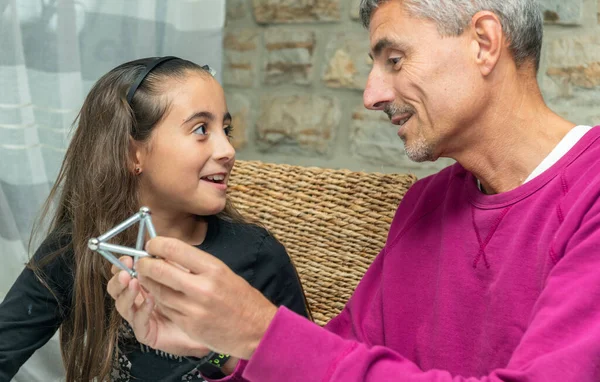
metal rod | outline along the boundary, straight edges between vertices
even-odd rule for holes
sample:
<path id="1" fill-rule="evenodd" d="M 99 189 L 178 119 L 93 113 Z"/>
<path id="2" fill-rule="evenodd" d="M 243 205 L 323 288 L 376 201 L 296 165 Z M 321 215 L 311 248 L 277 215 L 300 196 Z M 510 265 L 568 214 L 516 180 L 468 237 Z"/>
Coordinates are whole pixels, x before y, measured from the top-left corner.
<path id="1" fill-rule="evenodd" d="M 135 266 L 140 257 L 151 257 L 148 253 L 143 250 L 146 229 L 150 237 L 152 238 L 157 236 L 156 231 L 152 222 L 150 214 L 150 209 L 147 207 L 141 207 L 139 212 L 124 221 L 97 238 L 91 238 L 88 242 L 88 247 L 92 250 L 98 252 L 110 262 L 121 269 L 127 271 L 131 277 L 137 277 L 137 272 L 135 272 Z M 136 249 L 123 246 L 111 244 L 105 242 L 128 228 L 138 222 L 140 223 L 136 243 Z M 132 269 L 127 268 L 122 262 L 111 253 L 114 252 L 133 257 L 133 264 Z"/>
<path id="2" fill-rule="evenodd" d="M 147 228 L 150 238 L 153 238 L 157 236 L 156 230 L 155 229 L 150 215 L 146 215 L 145 219 Z"/>
<path id="3" fill-rule="evenodd" d="M 131 277 L 135 277 L 133 276 L 137 273 L 130 269 L 109 252 L 98 248 L 97 252 L 101 255 L 107 260 L 114 265 L 123 270 L 129 273 Z"/>
<path id="4" fill-rule="evenodd" d="M 143 250 L 144 245 L 145 231 L 145 225 L 146 219 L 141 219 L 139 224 L 139 228 L 136 245 L 136 249 L 139 250 Z"/>
<path id="5" fill-rule="evenodd" d="M 141 217 L 139 222 L 138 237 L 137 235 L 136 248 L 138 250 L 143 250 L 144 245 L 145 233 L 145 221 L 146 223 L 145 215 L 146 217 L 145 211 L 140 210 L 140 213 L 139 213 Z M 132 270 L 134 270 L 135 271 L 138 260 L 139 260 L 139 256 L 133 256 L 133 261 Z"/>
<path id="6" fill-rule="evenodd" d="M 139 221 L 141 217 L 139 213 L 137 213 L 112 229 L 97 238 L 101 242 L 105 241 L 120 233 L 132 225 Z"/>
<path id="7" fill-rule="evenodd" d="M 99 250 L 103 250 L 107 251 L 116 252 L 125 255 L 135 257 L 149 257 L 150 255 L 146 252 L 123 246 L 100 242 L 98 245 Z"/>

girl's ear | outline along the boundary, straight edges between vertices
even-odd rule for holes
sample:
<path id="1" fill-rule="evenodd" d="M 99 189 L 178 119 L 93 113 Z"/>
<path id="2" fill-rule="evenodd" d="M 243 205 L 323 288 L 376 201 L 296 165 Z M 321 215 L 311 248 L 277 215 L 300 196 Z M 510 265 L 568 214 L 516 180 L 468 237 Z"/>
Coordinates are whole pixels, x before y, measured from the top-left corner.
<path id="1" fill-rule="evenodd" d="M 143 161 L 144 157 L 143 152 L 143 144 L 135 140 L 129 135 L 129 162 L 131 167 L 131 171 L 136 175 L 140 175 L 143 170 Z"/>

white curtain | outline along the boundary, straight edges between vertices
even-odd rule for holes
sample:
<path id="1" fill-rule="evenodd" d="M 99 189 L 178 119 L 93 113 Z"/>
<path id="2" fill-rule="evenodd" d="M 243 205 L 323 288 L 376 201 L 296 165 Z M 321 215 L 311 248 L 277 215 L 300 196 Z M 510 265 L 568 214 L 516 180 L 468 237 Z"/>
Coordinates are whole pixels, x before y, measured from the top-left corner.
<path id="1" fill-rule="evenodd" d="M 0 261 L 0 301 L 22 269 L 29 256 L 27 246 L 32 224 L 55 179 L 70 138 L 71 126 L 86 93 L 100 76 L 119 64 L 140 57 L 174 55 L 216 68 L 219 80 L 222 56 L 222 33 L 225 15 L 225 0 L 0 0 Z M 44 348 L 39 350 L 22 368 L 14 380 L 27 382 L 62 380 L 64 375 L 56 335 Z"/>

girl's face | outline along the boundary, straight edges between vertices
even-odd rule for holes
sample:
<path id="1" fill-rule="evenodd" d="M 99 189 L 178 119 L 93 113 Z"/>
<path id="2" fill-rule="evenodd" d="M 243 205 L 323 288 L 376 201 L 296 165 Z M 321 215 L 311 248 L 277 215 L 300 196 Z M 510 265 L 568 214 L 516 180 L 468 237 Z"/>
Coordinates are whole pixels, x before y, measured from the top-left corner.
<path id="1" fill-rule="evenodd" d="M 143 205 L 150 207 L 153 212 L 169 215 L 192 214 L 204 216 L 217 214 L 224 209 L 226 202 L 226 192 L 228 179 L 235 160 L 235 151 L 230 143 L 231 117 L 228 111 L 222 87 L 209 75 L 190 72 L 183 81 L 173 80 L 166 85 L 167 90 L 165 96 L 170 105 L 161 121 L 153 129 L 149 141 L 145 144 L 134 143 L 136 162 L 142 171 L 140 175 L 140 200 Z"/>

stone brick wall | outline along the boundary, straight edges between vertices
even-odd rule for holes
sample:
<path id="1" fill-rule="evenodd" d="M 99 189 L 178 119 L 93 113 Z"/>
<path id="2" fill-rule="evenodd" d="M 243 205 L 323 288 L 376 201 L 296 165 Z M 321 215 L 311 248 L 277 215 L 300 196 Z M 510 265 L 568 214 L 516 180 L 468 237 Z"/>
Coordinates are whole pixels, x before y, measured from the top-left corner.
<path id="1" fill-rule="evenodd" d="M 368 111 L 362 105 L 362 94 L 371 63 L 368 58 L 368 34 L 358 21 L 358 6 L 361 0 L 227 0 L 227 22 L 225 27 L 223 80 L 230 110 L 234 117 L 234 144 L 238 150 L 238 158 L 304 165 L 357 170 L 391 172 L 411 172 L 421 176 L 432 173 L 452 162 L 443 159 L 435 163 L 415 164 L 407 159 L 395 129 L 383 113 Z M 600 124 L 600 0 L 540 0 L 544 7 L 545 38 L 539 79 L 545 99 L 552 109 L 574 122 L 584 124 Z"/>

